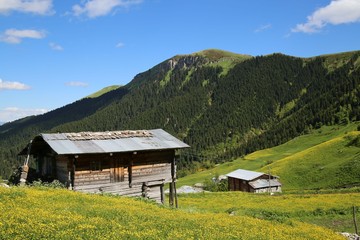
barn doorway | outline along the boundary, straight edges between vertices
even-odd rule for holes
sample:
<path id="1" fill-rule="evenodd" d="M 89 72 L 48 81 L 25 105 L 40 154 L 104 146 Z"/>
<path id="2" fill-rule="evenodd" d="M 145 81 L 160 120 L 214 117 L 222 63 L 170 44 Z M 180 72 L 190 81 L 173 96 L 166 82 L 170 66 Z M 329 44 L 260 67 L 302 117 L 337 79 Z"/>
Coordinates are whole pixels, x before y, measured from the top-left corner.
<path id="1" fill-rule="evenodd" d="M 114 159 L 112 162 L 110 170 L 110 182 L 123 182 L 125 177 L 124 176 L 124 167 L 122 165 L 120 160 L 118 159 Z"/>

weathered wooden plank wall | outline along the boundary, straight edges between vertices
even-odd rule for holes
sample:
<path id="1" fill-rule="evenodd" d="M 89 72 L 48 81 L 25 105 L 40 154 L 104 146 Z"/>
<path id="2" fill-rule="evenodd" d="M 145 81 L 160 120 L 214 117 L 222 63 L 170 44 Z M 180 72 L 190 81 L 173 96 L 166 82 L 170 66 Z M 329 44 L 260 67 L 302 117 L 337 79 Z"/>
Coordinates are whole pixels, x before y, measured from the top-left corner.
<path id="1" fill-rule="evenodd" d="M 63 155 L 59 155 L 61 156 L 57 156 L 56 161 L 56 178 L 61 182 L 67 185 L 68 183 L 69 178 L 68 161 L 68 157 Z"/>
<path id="2" fill-rule="evenodd" d="M 98 184 L 84 185 L 78 185 L 74 187 L 74 191 L 78 191 L 90 193 L 108 193 L 117 194 L 125 196 L 132 196 L 130 197 L 138 196 L 138 197 L 142 196 L 142 186 L 141 184 L 135 185 L 131 188 L 130 189 L 128 183 L 124 182 L 119 182 L 117 183 Z"/>
<path id="3" fill-rule="evenodd" d="M 143 184 L 149 184 L 149 186 L 146 196 L 159 202 L 161 201 L 161 196 L 160 185 L 164 183 L 171 182 L 171 163 L 174 158 L 174 150 L 168 151 L 139 152 L 133 153 L 96 154 L 89 154 L 76 156 L 74 173 L 74 190 L 79 191 L 95 193 L 105 192 L 128 196 L 142 196 L 143 192 L 142 187 Z M 72 168 L 71 160 L 75 158 L 74 156 L 68 156 L 68 170 Z M 62 159 L 61 167 L 65 168 L 65 158 Z M 149 182 L 159 181 L 156 186 L 152 186 Z M 65 171 L 61 170 L 60 173 L 66 180 Z"/>
<path id="4" fill-rule="evenodd" d="M 164 182 L 170 182 L 171 180 L 171 164 L 167 163 L 162 163 L 164 164 L 156 164 L 148 165 L 133 167 L 132 173 L 133 175 L 133 180 L 132 178 L 133 183 L 141 182 L 145 182 L 159 180 L 164 180 Z"/>

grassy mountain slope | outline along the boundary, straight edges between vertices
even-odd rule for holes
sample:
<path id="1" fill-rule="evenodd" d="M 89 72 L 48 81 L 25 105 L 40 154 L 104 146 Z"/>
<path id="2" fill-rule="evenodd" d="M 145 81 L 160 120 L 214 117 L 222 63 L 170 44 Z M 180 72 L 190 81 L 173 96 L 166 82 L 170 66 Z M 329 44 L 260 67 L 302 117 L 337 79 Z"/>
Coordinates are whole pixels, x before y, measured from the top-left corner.
<path id="1" fill-rule="evenodd" d="M 109 86 L 102 89 L 84 98 L 96 98 L 101 96 L 109 92 L 117 89 L 121 87 L 122 86 L 116 85 L 112 85 L 114 86 Z"/>
<path id="2" fill-rule="evenodd" d="M 344 136 L 335 138 L 326 142 L 297 153 L 291 156 L 282 159 L 270 165 L 269 166 L 272 172 L 280 176 L 286 189 L 311 189 L 336 188 L 345 186 L 360 185 L 360 146 L 358 143 L 360 136 L 360 132 L 351 132 Z M 267 169 L 263 168 L 261 170 L 265 171 Z"/>
<path id="3" fill-rule="evenodd" d="M 349 132 L 355 131 L 357 128 L 357 123 L 355 122 L 350 124 L 344 125 L 323 126 L 318 129 L 314 129 L 307 134 L 302 135 L 291 140 L 281 145 L 275 147 L 254 152 L 250 154 L 245 157 L 246 160 L 255 160 L 259 161 L 263 165 L 271 163 L 306 150 L 310 148 L 329 141 L 335 138 L 343 137 Z"/>
<path id="4" fill-rule="evenodd" d="M 207 49 L 209 50 L 205 50 L 192 54 L 193 55 L 198 55 L 203 56 L 207 58 L 211 61 L 208 66 L 216 67 L 218 66 L 222 68 L 221 76 L 225 76 L 231 68 L 232 68 L 237 64 L 244 61 L 249 59 L 253 57 L 249 55 L 239 54 L 238 54 L 226 51 L 214 49 Z"/>
<path id="5" fill-rule="evenodd" d="M 270 172 L 279 176 L 285 191 L 296 189 L 325 189 L 356 185 L 360 186 L 360 146 L 357 141 L 360 137 L 360 132 L 356 131 L 357 125 L 356 123 L 343 126 L 325 126 L 320 129 L 314 130 L 309 134 L 303 135 L 293 139 L 286 143 L 275 147 L 257 151 L 236 160 L 219 165 L 213 168 L 189 175 L 179 179 L 178 186 L 187 185 L 192 185 L 210 178 L 216 175 L 226 174 L 239 168 L 263 172 Z"/>
<path id="6" fill-rule="evenodd" d="M 7 239 L 135 239 L 344 239 L 332 230 L 290 219 L 284 222 L 263 220 L 262 217 L 241 215 L 230 216 L 225 210 L 218 214 L 207 210 L 201 213 L 163 207 L 143 201 L 122 197 L 95 195 L 88 195 L 65 190 L 26 188 L 15 188 L 7 189 L 0 186 L 0 211 L 2 212 L 0 226 L 0 239 Z M 349 201 L 343 199 L 335 206 Z M 285 201 L 280 201 L 288 205 L 291 203 Z M 357 200 L 358 196 L 352 198 Z M 221 200 L 226 198 L 216 198 Z"/>
<path id="7" fill-rule="evenodd" d="M 87 98 L 41 116 L 24 119 L 13 123 L 0 126 L 0 175 L 7 176 L 12 165 L 16 164 L 16 154 L 32 137 L 40 132 L 99 131 L 127 129 L 143 129 L 162 128 L 191 145 L 191 150 L 181 152 L 178 166 L 180 174 L 203 167 L 206 162 L 214 163 L 225 162 L 260 149 L 276 146 L 304 133 L 313 127 L 318 127 L 325 124 L 329 125 L 360 120 L 360 86 L 359 51 L 305 59 L 278 54 L 254 57 L 236 54 L 212 49 L 193 54 L 175 56 L 138 75 L 129 84 L 95 98 Z"/>

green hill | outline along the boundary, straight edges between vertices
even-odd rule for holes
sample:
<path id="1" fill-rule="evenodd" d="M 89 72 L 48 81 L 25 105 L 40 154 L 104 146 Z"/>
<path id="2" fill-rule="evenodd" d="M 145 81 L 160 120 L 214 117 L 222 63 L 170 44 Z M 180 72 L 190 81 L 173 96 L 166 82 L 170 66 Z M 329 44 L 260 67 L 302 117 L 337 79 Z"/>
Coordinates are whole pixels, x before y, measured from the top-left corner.
<path id="1" fill-rule="evenodd" d="M 209 49 L 198 52 L 191 54 L 194 55 L 199 55 L 207 57 L 211 61 L 215 61 L 213 62 L 220 61 L 226 59 L 232 59 L 240 61 L 251 58 L 253 57 L 249 55 L 239 54 L 227 51 L 216 49 Z"/>
<path id="2" fill-rule="evenodd" d="M 360 186 L 360 132 L 356 131 L 358 125 L 355 123 L 344 126 L 325 126 L 319 129 L 313 130 L 311 133 L 297 137 L 284 144 L 274 147 L 254 152 L 236 160 L 219 165 L 213 168 L 189 175 L 179 179 L 178 186 L 187 185 L 192 185 L 210 178 L 216 175 L 226 174 L 239 168 L 263 172 L 268 172 L 280 176 L 284 191 L 307 189 L 326 189 L 356 186 Z"/>
<path id="3" fill-rule="evenodd" d="M 0 175 L 7 178 L 12 168 L 17 166 L 22 161 L 15 156 L 35 134 L 46 132 L 103 131 L 112 130 L 162 128 L 189 144 L 190 150 L 179 152 L 178 167 L 179 176 L 219 163 L 227 162 L 249 153 L 281 144 L 303 134 L 313 128 L 318 128 L 323 125 L 346 124 L 360 119 L 360 85 L 359 51 L 322 56 L 307 59 L 277 54 L 253 57 L 211 49 L 188 55 L 179 55 L 166 60 L 150 69 L 135 76 L 133 80 L 126 85 L 92 98 L 86 98 L 40 116 L 31 117 L 0 126 Z"/>
<path id="4" fill-rule="evenodd" d="M 336 188 L 348 186 L 360 186 L 360 147 L 359 143 L 360 136 L 360 132 L 350 132 L 344 136 L 338 137 L 305 150 L 284 158 L 274 163 L 269 165 L 269 167 L 273 173 L 280 176 L 285 189 L 323 189 Z M 259 169 L 264 171 L 267 169 L 263 168 Z"/>

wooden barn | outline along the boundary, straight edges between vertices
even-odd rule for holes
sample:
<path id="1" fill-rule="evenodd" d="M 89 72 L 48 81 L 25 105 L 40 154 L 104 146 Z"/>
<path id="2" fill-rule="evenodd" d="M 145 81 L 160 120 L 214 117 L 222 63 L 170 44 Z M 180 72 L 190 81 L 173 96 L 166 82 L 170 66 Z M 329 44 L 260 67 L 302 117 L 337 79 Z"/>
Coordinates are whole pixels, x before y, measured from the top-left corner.
<path id="1" fill-rule="evenodd" d="M 129 196 L 140 196 L 149 198 L 164 203 L 164 184 L 170 183 L 170 204 L 173 204 L 176 191 L 176 173 L 175 150 L 190 147 L 161 129 L 154 130 L 122 131 L 69 133 L 41 134 L 35 137 L 32 141 L 19 155 L 32 155 L 36 163 L 36 172 L 39 177 L 50 180 L 57 179 L 72 190 L 93 193 L 99 193 L 104 192 Z"/>
<path id="2" fill-rule="evenodd" d="M 226 175 L 228 178 L 228 187 L 230 191 L 239 191 L 259 193 L 266 192 L 281 192 L 281 184 L 279 181 L 277 176 L 275 176 L 260 172 L 249 171 L 247 170 L 239 169 Z"/>

